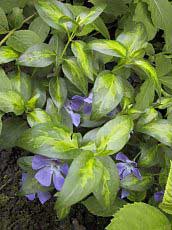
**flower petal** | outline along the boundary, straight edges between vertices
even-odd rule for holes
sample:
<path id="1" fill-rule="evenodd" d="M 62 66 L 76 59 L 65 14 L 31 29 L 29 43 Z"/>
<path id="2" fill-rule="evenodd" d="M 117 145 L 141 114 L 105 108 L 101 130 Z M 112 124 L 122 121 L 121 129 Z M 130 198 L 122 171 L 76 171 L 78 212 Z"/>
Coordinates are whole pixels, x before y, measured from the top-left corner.
<path id="1" fill-rule="evenodd" d="M 159 191 L 159 192 L 154 193 L 154 200 L 157 202 L 161 202 L 163 198 L 164 194 L 164 192 L 163 191 Z"/>
<path id="2" fill-rule="evenodd" d="M 78 111 L 81 107 L 84 102 L 84 97 L 78 95 L 74 95 L 76 96 L 73 96 L 71 101 L 70 102 L 71 109 L 75 111 Z"/>
<path id="3" fill-rule="evenodd" d="M 27 173 L 22 173 L 22 180 L 21 178 L 22 184 L 26 181 L 27 177 Z"/>
<path id="4" fill-rule="evenodd" d="M 58 171 L 54 171 L 53 176 L 53 182 L 55 187 L 59 192 L 61 190 L 65 180 L 61 173 Z"/>
<path id="5" fill-rule="evenodd" d="M 121 194 L 121 199 L 122 199 L 126 198 L 129 194 L 129 192 L 127 191 L 128 190 L 122 189 Z"/>
<path id="6" fill-rule="evenodd" d="M 84 110 L 84 114 L 91 114 L 92 109 L 92 105 L 87 103 L 84 104 L 83 112 Z"/>
<path id="7" fill-rule="evenodd" d="M 24 196 L 26 197 L 31 201 L 33 201 L 35 198 L 35 194 L 29 194 Z"/>
<path id="8" fill-rule="evenodd" d="M 48 166 L 50 163 L 49 164 L 50 160 L 50 159 L 46 157 L 39 155 L 35 155 L 32 159 L 32 166 L 33 170 L 37 170 L 42 168 L 43 167 Z"/>
<path id="9" fill-rule="evenodd" d="M 74 124 L 77 128 L 79 126 L 80 122 L 80 114 L 76 113 L 75 113 L 72 111 L 69 112 L 69 113 L 71 117 L 73 125 Z"/>
<path id="10" fill-rule="evenodd" d="M 42 204 L 43 204 L 51 198 L 51 194 L 49 192 L 45 192 L 39 191 L 37 193 L 39 200 L 41 203 Z"/>
<path id="11" fill-rule="evenodd" d="M 135 176 L 140 180 L 142 179 L 142 177 L 138 168 L 133 168 L 132 171 Z"/>
<path id="12" fill-rule="evenodd" d="M 116 165 L 117 167 L 119 176 L 121 176 L 122 175 L 124 170 L 125 170 L 126 166 L 126 163 L 117 163 Z"/>
<path id="13" fill-rule="evenodd" d="M 47 186 L 47 187 L 51 185 L 51 181 L 53 170 L 52 172 L 51 167 L 45 167 L 41 169 L 35 174 L 35 177 L 41 185 L 46 186 Z"/>
<path id="14" fill-rule="evenodd" d="M 122 179 L 124 179 L 124 178 L 132 173 L 132 169 L 126 168 L 125 169 L 122 174 Z"/>
<path id="15" fill-rule="evenodd" d="M 129 160 L 127 156 L 124 154 L 120 152 L 116 155 L 115 159 L 120 161 L 125 162 L 128 160 Z"/>
<path id="16" fill-rule="evenodd" d="M 91 92 L 88 97 L 84 99 L 84 103 L 85 102 L 89 104 L 92 104 L 93 98 L 93 93 Z"/>
<path id="17" fill-rule="evenodd" d="M 60 167 L 60 171 L 66 176 L 68 173 L 69 168 L 68 164 L 64 163 L 66 164 L 64 164 Z"/>

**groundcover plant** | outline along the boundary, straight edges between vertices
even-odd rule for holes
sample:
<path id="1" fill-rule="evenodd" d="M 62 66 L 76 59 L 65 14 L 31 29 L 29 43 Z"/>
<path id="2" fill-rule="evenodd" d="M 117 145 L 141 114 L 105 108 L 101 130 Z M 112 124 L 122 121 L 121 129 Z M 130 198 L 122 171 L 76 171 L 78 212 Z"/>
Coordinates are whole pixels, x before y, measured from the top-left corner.
<path id="1" fill-rule="evenodd" d="M 23 172 L 21 180 L 21 189 L 19 193 L 31 201 L 37 198 L 43 204 L 54 196 L 56 197 L 55 210 L 59 219 L 65 218 L 68 214 L 72 205 L 80 202 L 93 214 L 105 217 L 114 216 L 107 230 L 149 229 L 166 230 L 171 229 L 172 199 L 172 64 L 172 25 L 171 21 L 172 11 L 172 3 L 167 0 L 75 0 L 71 1 L 41 0 L 30 1 L 24 0 L 0 0 L 0 7 L 0 104 L 1 130 L 0 143 L 1 149 L 11 148 L 16 146 L 27 151 L 28 155 L 18 159 L 18 163 Z"/>

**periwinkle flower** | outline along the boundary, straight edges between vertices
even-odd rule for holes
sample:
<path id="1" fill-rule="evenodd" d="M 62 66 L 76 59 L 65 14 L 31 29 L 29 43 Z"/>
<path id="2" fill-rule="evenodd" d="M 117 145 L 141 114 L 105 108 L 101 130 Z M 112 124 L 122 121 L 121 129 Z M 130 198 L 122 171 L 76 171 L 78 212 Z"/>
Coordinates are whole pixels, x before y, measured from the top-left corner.
<path id="1" fill-rule="evenodd" d="M 159 203 L 160 202 L 162 201 L 164 195 L 164 191 L 159 191 L 155 193 L 154 194 L 154 200 Z"/>
<path id="2" fill-rule="evenodd" d="M 35 175 L 36 180 L 43 186 L 49 187 L 51 184 L 53 180 L 54 187 L 59 191 L 61 190 L 65 180 L 65 176 L 67 175 L 68 171 L 68 166 L 66 163 L 62 163 L 60 160 L 46 157 L 38 155 L 35 155 L 32 160 L 32 166 L 33 170 L 37 170 L 37 172 Z"/>
<path id="3" fill-rule="evenodd" d="M 116 156 L 116 160 L 122 161 L 124 163 L 118 163 L 116 164 L 120 178 L 121 179 L 122 179 L 131 174 L 135 174 L 133 175 L 136 176 L 140 181 L 141 179 L 142 178 L 138 168 L 137 167 L 137 163 L 134 161 L 129 160 L 127 156 L 126 155 L 122 153 L 118 153 Z"/>
<path id="4" fill-rule="evenodd" d="M 66 103 L 65 108 L 66 110 L 69 114 L 72 120 L 72 123 L 77 127 L 79 126 L 81 117 L 79 113 L 76 112 L 78 112 L 82 109 L 83 109 L 83 113 L 88 115 L 91 114 L 92 104 L 92 99 L 93 95 L 91 92 L 88 97 L 87 97 L 76 95 L 71 98 L 71 100 L 68 100 Z"/>
<path id="5" fill-rule="evenodd" d="M 43 204 L 51 198 L 51 196 L 50 192 L 46 191 L 42 192 L 44 191 L 38 191 L 34 194 L 29 194 L 24 196 L 28 198 L 28 200 L 33 201 L 37 196 L 38 198 L 41 203 L 42 204 Z M 27 173 L 23 173 L 22 176 L 22 183 L 24 183 L 27 178 L 28 174 L 27 176 Z"/>
<path id="6" fill-rule="evenodd" d="M 129 191 L 128 191 L 124 189 L 122 189 L 121 194 L 121 199 L 123 199 L 129 196 Z"/>

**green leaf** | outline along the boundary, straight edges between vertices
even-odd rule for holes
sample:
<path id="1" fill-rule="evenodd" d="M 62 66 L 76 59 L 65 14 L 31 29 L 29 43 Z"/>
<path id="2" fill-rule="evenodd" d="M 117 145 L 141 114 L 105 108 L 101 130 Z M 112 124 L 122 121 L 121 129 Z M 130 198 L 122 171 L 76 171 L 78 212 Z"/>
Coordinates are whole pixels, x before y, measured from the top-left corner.
<path id="1" fill-rule="evenodd" d="M 32 111 L 33 112 L 28 113 L 27 118 L 28 123 L 31 127 L 41 123 L 47 123 L 52 121 L 50 116 L 43 110 L 38 108 L 37 108 Z"/>
<path id="2" fill-rule="evenodd" d="M 59 204 L 58 199 L 55 203 L 55 208 L 54 206 L 56 213 L 56 214 L 59 220 L 61 220 L 65 218 L 69 213 L 70 211 L 70 207 L 64 207 Z"/>
<path id="3" fill-rule="evenodd" d="M 43 20 L 50 26 L 55 29 L 60 30 L 61 25 L 60 21 L 65 15 L 65 18 L 69 21 L 73 19 L 73 16 L 71 12 L 67 6 L 67 5 L 58 1 L 54 0 L 48 0 L 50 1 L 44 0 L 37 0 L 36 4 L 35 2 L 35 7 L 38 13 Z"/>
<path id="4" fill-rule="evenodd" d="M 172 124 L 167 120 L 163 119 L 158 119 L 160 120 L 154 121 L 152 122 L 144 125 L 138 128 L 139 133 L 140 132 L 148 135 L 151 136 L 159 141 L 164 144 L 170 146 L 172 146 L 172 131 L 171 133 L 172 128 Z M 162 131 L 163 129 L 163 133 Z"/>
<path id="5" fill-rule="evenodd" d="M 86 43 L 85 43 L 82 41 L 73 41 L 71 47 L 72 51 L 77 59 L 78 62 L 81 66 L 83 70 L 85 75 L 90 79 L 93 81 L 94 80 L 93 71 L 94 71 L 93 69 L 93 65 L 92 60 L 93 56 L 91 54 L 87 49 L 86 51 Z"/>
<path id="6" fill-rule="evenodd" d="M 0 34 L 4 34 L 7 33 L 9 29 L 8 22 L 7 18 L 3 9 L 1 7 L 0 10 Z"/>
<path id="7" fill-rule="evenodd" d="M 159 207 L 165 212 L 171 215 L 172 213 L 172 161 L 170 161 L 170 170 L 169 172 L 167 181 L 164 194 L 163 198 L 162 203 L 160 203 Z"/>
<path id="8" fill-rule="evenodd" d="M 23 9 L 18 8 L 20 7 L 17 7 L 13 8 L 11 13 L 8 17 L 8 20 L 11 27 L 15 29 L 18 29 L 22 27 L 24 19 L 23 10 Z"/>
<path id="9" fill-rule="evenodd" d="M 7 91 L 5 92 L 0 92 L 0 110 L 6 113 L 11 112 L 15 113 L 16 115 L 20 115 L 24 112 L 25 108 L 25 105 L 23 100 L 21 96 L 21 95 L 14 91 Z"/>
<path id="10" fill-rule="evenodd" d="M 94 156 L 92 152 L 84 152 L 81 154 L 75 159 L 74 160 L 71 165 L 69 171 L 62 189 L 58 196 L 58 200 L 59 204 L 64 206 L 65 207 L 69 207 L 74 204 L 80 201 L 92 192 L 93 192 L 96 187 L 99 183 L 102 175 L 102 167 L 100 163 L 92 156 Z"/>
<path id="11" fill-rule="evenodd" d="M 95 215 L 103 217 L 106 217 L 113 216 L 115 212 L 119 210 L 119 208 L 121 208 L 125 203 L 125 201 L 124 200 L 116 199 L 113 203 L 113 204 L 110 208 L 104 207 L 100 204 L 94 196 L 90 196 L 88 199 L 83 201 L 82 204 L 86 205 L 85 206 L 88 210 L 90 212 Z"/>
<path id="12" fill-rule="evenodd" d="M 0 68 L 0 92 L 4 92 L 12 90 L 12 86 L 10 80 L 9 79 L 2 68 Z"/>
<path id="13" fill-rule="evenodd" d="M 124 32 L 119 35 L 116 40 L 120 43 L 124 45 L 126 47 L 127 51 L 127 56 L 132 57 L 132 56 L 136 56 L 137 54 L 136 52 L 146 47 L 147 45 L 147 35 L 144 26 L 141 24 L 137 24 L 134 29 L 129 31 L 130 32 Z"/>
<path id="14" fill-rule="evenodd" d="M 27 1 L 28 0 L 1 0 L 0 3 L 0 7 L 2 7 L 5 11 L 7 13 L 11 12 L 11 11 L 14 7 L 18 7 L 23 8 L 25 5 Z"/>
<path id="15" fill-rule="evenodd" d="M 12 90 L 17 91 L 20 95 L 21 93 L 21 95 L 25 101 L 28 101 L 30 98 L 32 93 L 31 78 L 30 76 L 25 73 L 21 72 L 16 73 L 14 72 L 12 73 L 10 73 L 9 76 L 12 87 Z"/>
<path id="16" fill-rule="evenodd" d="M 41 40 L 39 36 L 34 32 L 30 30 L 20 30 L 16 31 L 12 34 L 7 41 L 7 45 L 16 51 L 19 52 L 23 53 L 24 52 L 30 47 L 35 45 L 41 43 Z"/>
<path id="17" fill-rule="evenodd" d="M 107 55 L 118 57 L 126 57 L 127 51 L 125 47 L 123 45 L 116 41 L 111 40 L 97 39 L 99 40 L 94 40 L 88 43 L 88 47 L 93 50 Z"/>
<path id="18" fill-rule="evenodd" d="M 80 20 L 79 19 L 79 24 L 80 26 L 87 25 L 94 22 L 98 16 L 102 13 L 105 8 L 105 5 L 103 4 L 101 5 L 100 5 L 96 7 L 91 8 L 88 13 L 83 13 L 82 11 L 82 13 L 78 15 L 78 17 Z"/>
<path id="19" fill-rule="evenodd" d="M 92 113 L 91 118 L 94 120 L 99 119 L 106 115 L 114 109 L 116 108 L 116 107 L 120 102 L 123 96 L 123 87 L 122 82 L 120 78 L 109 71 L 105 71 L 101 73 L 100 73 L 98 77 L 96 79 L 93 89 L 93 96 Z"/>
<path id="20" fill-rule="evenodd" d="M 38 34 L 41 40 L 41 42 L 44 42 L 48 35 L 50 30 L 50 27 L 39 17 L 38 17 L 34 19 L 31 23 L 29 27 L 29 31 L 30 30 Z"/>
<path id="21" fill-rule="evenodd" d="M 107 227 L 106 229 L 109 230 L 128 230 L 129 228 L 134 230 L 138 230 L 145 229 L 150 230 L 154 229 L 159 230 L 166 229 L 164 230 L 169 230 L 171 229 L 171 225 L 167 217 L 161 212 L 156 208 L 147 204 L 143 203 L 139 202 L 141 203 L 128 204 L 126 205 L 117 212 L 111 222 Z"/>
<path id="22" fill-rule="evenodd" d="M 2 46 L 4 47 L 0 47 L 0 64 L 4 64 L 15 60 L 18 58 L 19 54 L 11 48 L 7 46 Z"/>
<path id="23" fill-rule="evenodd" d="M 142 175 L 142 179 L 140 180 L 136 177 L 133 175 L 129 175 L 127 176 L 123 179 L 121 181 L 121 187 L 127 190 L 136 191 L 140 192 L 144 191 L 148 189 L 152 186 L 153 181 L 153 177 L 150 175 Z"/>
<path id="24" fill-rule="evenodd" d="M 58 127 L 50 123 L 42 123 L 44 124 L 40 124 L 36 125 L 29 129 L 22 135 L 17 144 L 20 147 L 26 150 L 31 152 L 49 157 L 63 159 L 72 159 L 79 155 L 81 151 L 78 149 L 78 145 L 76 137 L 73 135 L 71 138 L 71 132 L 70 134 L 67 130 L 62 127 Z"/>
<path id="25" fill-rule="evenodd" d="M 96 6 L 102 4 L 106 4 L 106 8 L 105 8 L 104 12 L 114 19 L 113 20 L 115 19 L 113 18 L 119 16 L 123 14 L 127 11 L 127 5 L 125 5 L 131 1 L 129 0 L 88 0 L 91 2 Z"/>
<path id="26" fill-rule="evenodd" d="M 51 50 L 49 45 L 47 44 L 41 43 L 43 44 L 38 44 L 33 46 L 26 50 L 24 54 L 22 54 L 18 60 L 18 64 L 23 66 L 34 67 L 45 67 L 51 65 L 55 60 L 55 53 Z"/>
<path id="27" fill-rule="evenodd" d="M 152 81 L 154 84 L 159 95 L 161 94 L 161 88 L 160 84 L 156 71 L 153 66 L 149 64 L 150 63 L 142 59 L 137 59 L 139 60 L 134 60 L 133 63 L 133 65 L 137 67 L 142 70 L 143 70 L 144 73 L 151 79 L 152 79 Z"/>
<path id="28" fill-rule="evenodd" d="M 25 172 L 32 172 L 33 171 L 32 166 L 32 158 L 34 157 L 30 156 L 23 156 L 25 157 L 20 157 L 17 161 L 17 163 L 21 169 Z"/>
<path id="29" fill-rule="evenodd" d="M 133 126 L 133 122 L 130 117 L 125 115 L 120 115 L 122 116 L 118 116 L 105 124 L 104 126 L 100 128 L 96 136 L 96 144 L 98 151 L 108 150 L 106 151 L 110 153 L 115 153 L 121 150 L 125 145 L 128 141 L 130 137 L 130 132 L 132 132 Z"/>
<path id="30" fill-rule="evenodd" d="M 140 88 L 140 92 L 137 94 L 135 99 L 136 101 L 136 103 L 134 107 L 138 110 L 143 111 L 147 108 L 153 103 L 155 95 L 155 87 L 153 83 L 152 85 L 152 80 L 148 78 L 148 80 L 147 78 L 143 84 L 142 84 Z"/>
<path id="31" fill-rule="evenodd" d="M 2 130 L 0 138 L 0 149 L 8 149 L 16 146 L 16 143 L 17 141 L 23 133 L 28 127 L 26 122 L 23 120 L 19 118 L 11 118 L 3 121 L 2 126 Z"/>
<path id="32" fill-rule="evenodd" d="M 109 32 L 107 27 L 104 22 L 101 18 L 102 17 L 98 17 L 94 22 L 94 26 L 95 30 L 96 30 L 104 36 L 104 38 L 108 39 L 109 41 L 110 37 Z"/>
<path id="33" fill-rule="evenodd" d="M 155 108 L 149 107 L 151 108 L 146 109 L 145 113 L 142 114 L 139 119 L 137 123 L 137 126 L 142 126 L 153 121 L 154 120 L 158 118 L 158 114 L 157 110 L 153 109 Z"/>
<path id="34" fill-rule="evenodd" d="M 82 92 L 86 95 L 87 95 L 88 89 L 88 83 L 86 78 L 82 70 L 79 66 L 74 58 L 69 58 L 71 59 L 65 59 L 62 66 L 63 71 L 65 75 L 69 80 L 74 85 Z"/>
<path id="35" fill-rule="evenodd" d="M 67 92 L 66 85 L 64 79 L 56 77 L 54 77 L 50 80 L 49 87 L 49 92 L 54 103 L 59 110 L 61 109 L 65 102 L 67 97 Z"/>
<path id="36" fill-rule="evenodd" d="M 117 193 L 119 189 L 119 180 L 118 171 L 114 162 L 109 156 L 105 157 L 98 158 L 102 165 L 103 171 L 102 178 L 100 179 L 100 183 L 98 184 L 96 188 L 93 192 L 94 195 L 102 207 L 103 208 L 107 207 L 105 208 L 109 209 L 112 206 L 116 197 Z"/>
<path id="37" fill-rule="evenodd" d="M 133 18 L 134 21 L 138 23 L 139 21 L 139 23 L 143 23 L 145 27 L 146 32 L 148 40 L 148 41 L 153 39 L 154 38 L 157 31 L 157 27 L 153 25 L 149 10 L 148 11 L 148 7 L 146 3 L 142 2 L 138 2 L 136 6 Z M 143 19 L 144 17 L 144 21 Z"/>
<path id="38" fill-rule="evenodd" d="M 171 30 L 172 32 L 172 25 L 170 22 L 169 18 L 171 17 L 172 7 L 171 3 L 167 0 L 141 0 L 144 2 L 148 4 L 148 8 L 151 13 L 151 16 L 153 24 L 159 29 L 160 29 L 164 30 L 165 34 L 165 36 L 166 46 L 165 44 L 166 49 L 171 51 L 172 47 L 171 35 L 172 35 Z"/>
<path id="39" fill-rule="evenodd" d="M 155 145 L 153 146 L 148 143 L 149 144 L 142 144 L 141 147 L 141 154 L 139 158 L 139 162 L 138 163 L 139 167 L 151 167 L 157 164 L 158 162 L 158 156 L 157 158 L 158 150 L 158 145 Z"/>

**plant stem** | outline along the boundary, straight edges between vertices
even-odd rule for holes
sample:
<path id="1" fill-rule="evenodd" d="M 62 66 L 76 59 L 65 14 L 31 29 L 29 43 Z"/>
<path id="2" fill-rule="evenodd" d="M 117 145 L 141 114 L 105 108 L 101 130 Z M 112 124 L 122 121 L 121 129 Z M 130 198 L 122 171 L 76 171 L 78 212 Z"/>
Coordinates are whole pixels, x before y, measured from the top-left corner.
<path id="1" fill-rule="evenodd" d="M 76 26 L 69 38 L 61 54 L 59 58 L 60 61 L 60 63 L 63 58 L 64 54 L 65 54 L 68 47 L 70 43 L 73 39 L 75 37 L 76 33 L 77 30 L 79 25 L 76 25 Z"/>
<path id="2" fill-rule="evenodd" d="M 10 31 L 8 33 L 0 42 L 0 46 L 2 46 L 8 39 L 18 28 L 15 28 Z M 35 12 L 34 14 L 25 19 L 22 23 L 22 25 L 27 22 L 31 19 L 37 14 Z"/>

